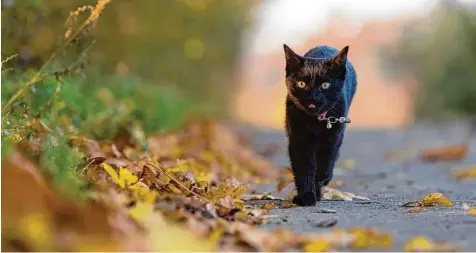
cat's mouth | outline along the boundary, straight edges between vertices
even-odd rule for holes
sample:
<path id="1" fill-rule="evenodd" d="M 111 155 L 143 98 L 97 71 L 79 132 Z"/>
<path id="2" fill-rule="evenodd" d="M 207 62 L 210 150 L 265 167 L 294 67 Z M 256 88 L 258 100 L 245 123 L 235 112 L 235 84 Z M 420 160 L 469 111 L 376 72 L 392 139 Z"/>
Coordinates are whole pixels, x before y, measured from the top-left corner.
<path id="1" fill-rule="evenodd" d="M 321 115 L 324 111 L 324 105 L 320 105 L 320 106 L 314 101 L 309 101 L 306 106 L 306 112 L 311 115 L 313 116 L 317 116 Z"/>

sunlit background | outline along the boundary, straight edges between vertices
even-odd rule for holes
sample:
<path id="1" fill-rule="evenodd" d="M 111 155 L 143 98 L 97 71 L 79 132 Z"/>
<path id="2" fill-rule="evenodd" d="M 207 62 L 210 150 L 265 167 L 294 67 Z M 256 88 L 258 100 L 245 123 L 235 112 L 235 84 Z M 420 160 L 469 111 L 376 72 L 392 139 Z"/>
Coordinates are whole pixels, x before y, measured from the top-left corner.
<path id="1" fill-rule="evenodd" d="M 284 117 L 284 100 L 286 93 L 284 82 L 284 58 L 282 46 L 285 42 L 298 53 L 303 54 L 312 47 L 325 44 L 340 48 L 350 45 L 349 57 L 358 72 L 358 91 L 351 109 L 352 127 L 399 127 L 411 122 L 417 117 L 435 117 L 473 114 L 476 110 L 476 90 L 474 68 L 476 64 L 475 1 L 456 1 L 397 0 L 393 1 L 365 0 L 360 1 L 344 0 L 319 0 L 217 1 L 211 0 L 151 1 L 114 0 L 103 14 L 94 34 L 96 41 L 83 74 L 89 83 L 106 82 L 97 80 L 106 75 L 118 76 L 123 79 L 133 79 L 154 86 L 176 86 L 201 108 L 211 115 L 227 115 L 244 122 L 263 127 L 282 129 Z M 33 1 L 4 0 L 2 4 L 2 58 L 16 53 L 20 55 L 13 63 L 22 69 L 38 68 L 51 53 L 64 29 L 63 24 L 71 10 L 83 4 L 94 4 L 96 1 L 76 0 L 53 0 Z"/>
<path id="2" fill-rule="evenodd" d="M 244 40 L 244 50 L 240 75 L 241 90 L 236 101 L 236 114 L 244 120 L 268 127 L 282 127 L 284 114 L 284 99 L 286 92 L 284 81 L 284 65 L 282 44 L 285 43 L 302 55 L 316 45 L 330 45 L 340 49 L 346 45 L 351 46 L 349 56 L 358 73 L 358 91 L 350 112 L 353 122 L 349 127 L 398 127 L 411 122 L 415 117 L 415 111 L 424 116 L 442 115 L 447 109 L 451 115 L 473 109 L 475 75 L 471 70 L 475 63 L 474 50 L 474 31 L 476 27 L 474 15 L 475 1 L 441 1 L 411 0 L 381 1 L 375 0 L 357 1 L 307 0 L 294 1 L 279 0 L 264 2 L 254 10 L 255 21 L 252 31 L 248 33 Z M 453 65 L 455 69 L 458 64 L 462 65 L 459 70 L 451 70 Z M 434 96 L 429 98 L 425 94 Z"/>

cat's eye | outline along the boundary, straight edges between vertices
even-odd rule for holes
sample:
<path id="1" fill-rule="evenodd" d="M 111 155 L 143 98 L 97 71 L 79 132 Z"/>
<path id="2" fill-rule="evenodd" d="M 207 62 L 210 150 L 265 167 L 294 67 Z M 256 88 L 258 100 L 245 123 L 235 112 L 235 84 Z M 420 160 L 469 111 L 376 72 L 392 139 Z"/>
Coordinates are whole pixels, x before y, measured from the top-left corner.
<path id="1" fill-rule="evenodd" d="M 306 83 L 302 81 L 298 81 L 297 84 L 298 87 L 300 88 L 304 88 L 306 85 Z"/>
<path id="2" fill-rule="evenodd" d="M 329 82 L 325 82 L 321 84 L 321 88 L 324 89 L 328 89 L 331 85 Z"/>

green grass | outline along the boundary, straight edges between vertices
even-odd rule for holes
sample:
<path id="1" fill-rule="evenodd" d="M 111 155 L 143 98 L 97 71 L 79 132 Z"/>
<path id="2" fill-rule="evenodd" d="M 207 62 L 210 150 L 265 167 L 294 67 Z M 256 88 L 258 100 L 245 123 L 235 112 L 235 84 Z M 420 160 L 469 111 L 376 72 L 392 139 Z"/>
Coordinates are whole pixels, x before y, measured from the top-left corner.
<path id="1" fill-rule="evenodd" d="M 39 165 L 42 170 L 52 176 L 52 184 L 71 193 L 80 193 L 84 187 L 84 183 L 79 180 L 81 172 L 85 165 L 84 157 L 75 147 L 68 145 L 68 138 L 72 136 L 85 136 L 94 140 L 113 139 L 121 130 L 131 133 L 139 147 L 146 148 L 144 136 L 167 131 L 171 131 L 179 129 L 190 115 L 206 115 L 206 108 L 203 104 L 199 104 L 192 98 L 187 97 L 179 90 L 175 86 L 162 84 L 152 84 L 135 79 L 114 77 L 76 78 L 69 77 L 58 80 L 51 78 L 36 84 L 20 100 L 16 101 L 9 112 L 2 119 L 2 161 L 14 143 L 37 148 L 30 148 L 24 151 Z M 26 79 L 25 75 L 4 77 L 2 81 L 2 107 L 15 91 L 24 84 Z"/>

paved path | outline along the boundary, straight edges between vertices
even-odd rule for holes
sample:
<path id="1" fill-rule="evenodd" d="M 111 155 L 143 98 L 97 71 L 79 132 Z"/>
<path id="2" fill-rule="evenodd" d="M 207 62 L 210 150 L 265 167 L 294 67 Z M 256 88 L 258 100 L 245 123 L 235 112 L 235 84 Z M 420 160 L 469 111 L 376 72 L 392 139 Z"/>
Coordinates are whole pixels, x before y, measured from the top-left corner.
<path id="1" fill-rule="evenodd" d="M 433 240 L 461 244 L 466 251 L 476 251 L 476 217 L 468 215 L 461 207 L 464 202 L 476 207 L 476 179 L 471 179 L 461 182 L 452 177 L 451 169 L 456 167 L 467 168 L 471 165 L 476 165 L 476 139 L 471 140 L 469 156 L 464 161 L 453 162 L 423 163 L 416 158 L 417 150 L 427 147 L 436 147 L 448 144 L 456 144 L 465 139 L 468 131 L 466 126 L 453 126 L 445 125 L 436 127 L 429 124 L 422 124 L 403 130 L 351 130 L 347 132 L 343 146 L 341 160 L 350 159 L 356 161 L 354 170 L 335 169 L 335 180 L 343 180 L 345 184 L 341 190 L 369 197 L 370 201 L 357 202 L 345 201 L 323 201 L 318 203 L 316 207 L 300 207 L 289 209 L 273 209 L 270 213 L 286 217 L 286 221 L 280 220 L 264 225 L 264 229 L 273 229 L 279 226 L 287 226 L 296 231 L 304 233 L 310 231 L 326 231 L 322 228 L 318 228 L 314 225 L 320 221 L 334 218 L 338 220 L 336 227 L 340 228 L 363 227 L 373 227 L 392 233 L 394 241 L 393 251 L 402 251 L 402 245 L 412 237 L 423 234 Z M 453 201 L 455 207 L 428 207 L 424 212 L 414 214 L 406 213 L 406 209 L 398 205 L 421 197 L 431 192 L 440 192 Z M 272 159 L 278 166 L 289 166 L 285 146 L 285 135 L 281 132 L 265 132 L 257 130 L 253 133 L 255 142 L 274 142 L 280 144 L 280 150 Z M 406 159 L 389 160 L 386 155 L 393 150 L 406 150 L 408 155 L 414 154 Z M 328 208 L 336 210 L 335 214 L 315 213 L 320 208 Z M 260 186 L 265 190 L 273 190 L 275 186 Z"/>

